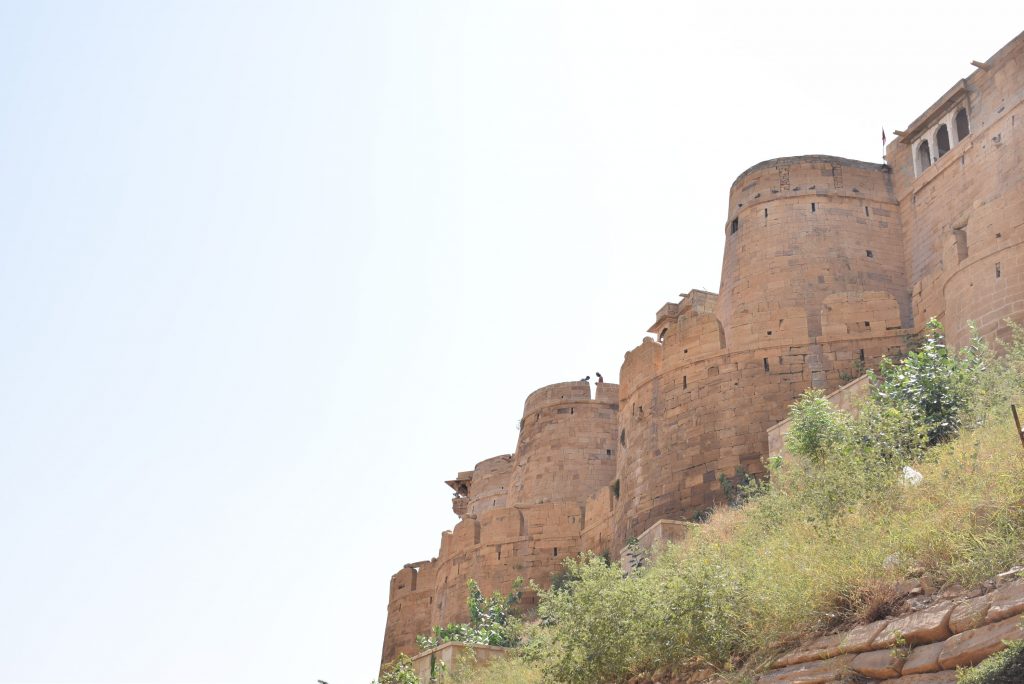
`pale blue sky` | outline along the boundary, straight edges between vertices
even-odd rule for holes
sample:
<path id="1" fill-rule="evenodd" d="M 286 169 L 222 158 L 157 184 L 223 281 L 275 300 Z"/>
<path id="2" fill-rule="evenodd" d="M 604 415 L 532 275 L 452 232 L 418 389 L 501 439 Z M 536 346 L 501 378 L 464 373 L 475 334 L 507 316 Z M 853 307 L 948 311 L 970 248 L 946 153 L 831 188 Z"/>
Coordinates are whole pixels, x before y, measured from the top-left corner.
<path id="1" fill-rule="evenodd" d="M 822 153 L 879 161 L 881 127 L 900 128 L 1024 27 L 1020 3 L 978 3 L 960 20 L 962 1 L 901 9 L 894 3 L 691 7 L 681 2 L 304 2 L 0 0 L 0 627 L 0 682 L 367 682 L 377 673 L 390 573 L 436 553 L 441 530 L 455 523 L 443 480 L 513 446 L 523 399 L 534 388 L 600 371 L 615 381 L 624 351 L 639 343 L 659 306 L 689 288 L 717 289 L 729 183 L 748 166 L 773 156 Z"/>

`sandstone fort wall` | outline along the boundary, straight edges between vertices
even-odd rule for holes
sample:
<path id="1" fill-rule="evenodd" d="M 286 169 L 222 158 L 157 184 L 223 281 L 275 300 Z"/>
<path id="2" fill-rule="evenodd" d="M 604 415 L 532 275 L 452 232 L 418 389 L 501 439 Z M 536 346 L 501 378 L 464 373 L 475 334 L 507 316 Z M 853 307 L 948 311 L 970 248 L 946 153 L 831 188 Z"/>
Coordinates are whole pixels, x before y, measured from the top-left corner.
<path id="1" fill-rule="evenodd" d="M 467 620 L 466 581 L 474 578 L 485 593 L 510 591 L 517 576 L 547 586 L 565 558 L 586 549 L 615 558 L 628 539 L 642 536 L 653 525 L 689 520 L 723 499 L 722 479 L 763 472 L 768 450 L 781 450 L 788 404 L 809 387 L 835 391 L 887 356 L 898 356 L 932 316 L 941 320 L 954 347 L 970 340 L 969 320 L 989 342 L 1010 335 L 1005 319 L 1024 320 L 1024 33 L 938 99 L 886 148 L 886 165 L 818 155 L 765 160 L 742 172 L 730 188 L 720 293 L 693 290 L 658 310 L 648 338 L 624 356 L 618 385 L 582 382 L 560 383 L 536 390 L 526 400 L 515 453 L 487 459 L 449 481 L 460 522 L 442 536 L 437 558 L 407 565 L 392 577 L 382 661 L 415 651 L 415 637 L 436 625 Z M 833 396 L 840 403 L 864 391 L 863 380 Z M 536 598 L 527 593 L 523 600 L 528 609 Z"/>

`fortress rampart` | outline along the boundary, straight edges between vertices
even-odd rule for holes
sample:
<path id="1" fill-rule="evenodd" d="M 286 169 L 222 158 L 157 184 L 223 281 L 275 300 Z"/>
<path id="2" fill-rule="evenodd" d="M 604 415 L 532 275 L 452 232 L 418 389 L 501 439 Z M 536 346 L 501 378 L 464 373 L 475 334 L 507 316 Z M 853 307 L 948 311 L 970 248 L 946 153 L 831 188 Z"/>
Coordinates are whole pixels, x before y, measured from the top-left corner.
<path id="1" fill-rule="evenodd" d="M 820 155 L 780 158 L 759 163 L 742 172 L 730 188 L 720 294 L 695 289 L 660 308 L 644 342 L 625 354 L 618 385 L 582 382 L 558 383 L 535 391 L 526 399 L 516 453 L 487 459 L 449 482 L 459 523 L 442 537 L 438 558 L 408 565 L 392 577 L 382 660 L 415 651 L 415 637 L 435 625 L 466 620 L 466 580 L 474 578 L 485 592 L 510 591 L 516 576 L 547 586 L 565 558 L 586 549 L 615 558 L 630 537 L 639 537 L 661 519 L 690 520 L 723 499 L 723 480 L 763 472 L 769 429 L 784 419 L 789 405 L 807 387 L 833 391 L 888 357 L 902 355 L 908 340 L 933 316 L 941 320 L 953 347 L 969 341 L 971 320 L 989 342 L 1010 335 L 1006 319 L 1024 323 L 1024 33 L 938 99 L 887 147 L 885 165 Z"/>
<path id="2" fill-rule="evenodd" d="M 535 391 L 526 399 L 516 453 L 485 460 L 446 483 L 454 489 L 453 510 L 462 518 L 451 531 L 443 532 L 437 558 L 406 566 L 392 577 L 382 663 L 402 653 L 414 653 L 416 635 L 428 633 L 433 625 L 468 621 L 467 580 L 475 579 L 485 593 L 510 592 L 517 577 L 549 587 L 552 575 L 560 571 L 562 561 L 584 550 L 582 539 L 610 539 L 610 510 L 602 511 L 597 492 L 604 489 L 606 504 L 610 502 L 609 483 L 614 477 L 618 386 L 610 383 L 596 384 L 596 396 L 591 399 L 591 384 L 583 381 L 554 384 Z M 586 525 L 586 508 L 589 499 L 594 499 L 596 524 Z M 527 610 L 533 605 L 536 596 L 525 590 L 522 602 Z"/>

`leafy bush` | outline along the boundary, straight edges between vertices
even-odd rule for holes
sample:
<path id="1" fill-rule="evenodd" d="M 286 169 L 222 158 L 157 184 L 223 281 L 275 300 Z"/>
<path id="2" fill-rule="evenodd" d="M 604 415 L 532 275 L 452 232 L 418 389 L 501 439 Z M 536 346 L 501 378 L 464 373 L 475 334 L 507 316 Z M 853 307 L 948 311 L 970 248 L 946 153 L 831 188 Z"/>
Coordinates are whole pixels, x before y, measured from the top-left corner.
<path id="1" fill-rule="evenodd" d="M 871 373 L 873 399 L 878 404 L 911 415 L 926 431 L 929 445 L 934 445 L 954 435 L 959 428 L 969 405 L 973 382 L 977 379 L 983 359 L 988 357 L 978 337 L 958 354 L 951 354 L 944 343 L 942 327 L 934 317 L 925 326 L 923 342 L 899 363 L 887 358 L 883 359 L 878 374 Z"/>
<path id="2" fill-rule="evenodd" d="M 521 578 L 516 580 L 513 591 L 507 596 L 495 591 L 490 597 L 485 597 L 474 580 L 468 580 L 468 597 L 467 601 L 470 617 L 470 623 L 450 624 L 444 627 L 435 626 L 431 635 L 417 635 L 417 644 L 421 650 L 426 650 L 446 642 L 510 647 L 516 645 L 520 639 L 521 629 L 521 622 L 512 615 L 512 608 L 521 597 L 520 587 L 522 582 Z"/>
<path id="3" fill-rule="evenodd" d="M 374 684 L 420 684 L 419 680 L 414 671 L 411 658 L 404 654 L 400 654 L 398 657 L 382 668 L 379 680 L 375 680 Z"/>

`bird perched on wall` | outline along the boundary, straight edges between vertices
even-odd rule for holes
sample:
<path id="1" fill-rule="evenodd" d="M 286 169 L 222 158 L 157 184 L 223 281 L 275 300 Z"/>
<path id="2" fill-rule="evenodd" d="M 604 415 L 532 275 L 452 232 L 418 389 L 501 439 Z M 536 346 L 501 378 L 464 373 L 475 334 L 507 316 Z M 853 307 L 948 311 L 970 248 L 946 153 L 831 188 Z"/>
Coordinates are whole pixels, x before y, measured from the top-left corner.
<path id="1" fill-rule="evenodd" d="M 602 374 L 598 372 L 596 372 L 597 381 L 598 385 L 604 382 Z"/>
<path id="2" fill-rule="evenodd" d="M 589 382 L 590 378 L 590 377 L 588 374 L 587 376 L 581 379 L 581 381 L 585 382 Z"/>

